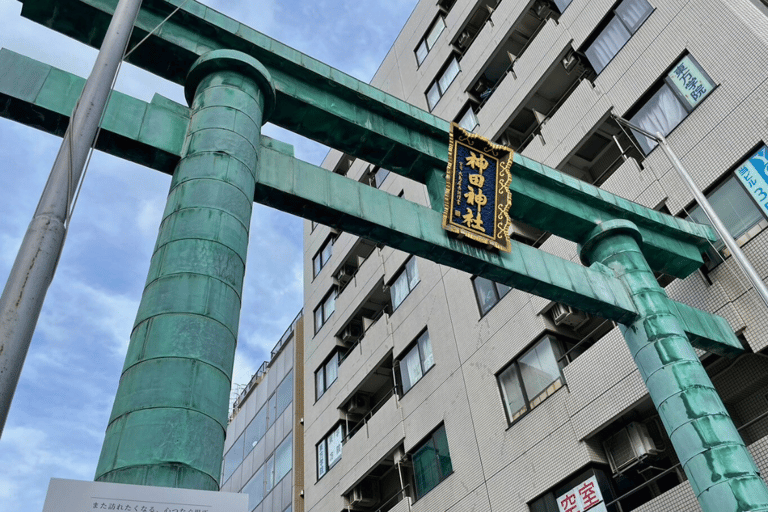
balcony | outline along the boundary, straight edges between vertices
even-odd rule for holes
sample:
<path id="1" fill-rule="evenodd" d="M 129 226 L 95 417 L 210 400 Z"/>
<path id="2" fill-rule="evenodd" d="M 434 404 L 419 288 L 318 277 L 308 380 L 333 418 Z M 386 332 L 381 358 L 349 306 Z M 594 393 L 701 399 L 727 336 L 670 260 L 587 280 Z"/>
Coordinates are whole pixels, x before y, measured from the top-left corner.
<path id="1" fill-rule="evenodd" d="M 548 19 L 552 18 L 556 19 L 557 12 L 551 9 L 546 1 L 539 0 L 531 2 L 518 17 L 506 33 L 504 42 L 499 45 L 495 53 L 486 64 L 482 71 L 469 88 L 467 92 L 478 106 L 476 110 L 479 111 L 491 97 L 507 74 L 515 75 L 515 63 L 523 56 L 530 45 L 545 25 Z"/>
<path id="2" fill-rule="evenodd" d="M 344 468 L 341 484 L 342 488 L 351 490 L 373 476 L 378 481 L 395 466 L 397 461 L 401 459 L 403 451 L 397 447 L 401 446 L 404 439 L 404 429 L 396 395 L 392 394 L 381 404 L 376 412 L 365 420 L 364 426 L 357 431 L 356 435 L 347 438 L 343 449 L 345 454 L 341 462 Z M 389 500 L 392 496 L 401 490 L 399 476 L 397 478 L 389 490 L 381 488 L 380 481 L 378 496 L 362 510 L 378 510 L 376 504 Z"/>

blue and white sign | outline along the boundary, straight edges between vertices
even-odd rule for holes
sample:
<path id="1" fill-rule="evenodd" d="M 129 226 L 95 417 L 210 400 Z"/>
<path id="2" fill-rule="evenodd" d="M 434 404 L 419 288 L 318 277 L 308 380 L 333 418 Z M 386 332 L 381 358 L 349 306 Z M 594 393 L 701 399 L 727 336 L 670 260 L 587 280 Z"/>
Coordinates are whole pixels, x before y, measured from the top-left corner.
<path id="1" fill-rule="evenodd" d="M 734 172 L 745 188 L 755 200 L 758 204 L 761 212 L 764 216 L 768 217 L 768 146 L 764 145 L 759 150 L 739 167 Z"/>

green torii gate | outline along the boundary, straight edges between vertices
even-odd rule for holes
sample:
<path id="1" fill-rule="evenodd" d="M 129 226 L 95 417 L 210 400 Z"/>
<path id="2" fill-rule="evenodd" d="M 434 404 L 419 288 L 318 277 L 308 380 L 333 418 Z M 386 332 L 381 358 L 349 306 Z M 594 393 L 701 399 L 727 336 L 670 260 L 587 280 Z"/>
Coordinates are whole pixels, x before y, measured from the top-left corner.
<path id="1" fill-rule="evenodd" d="M 768 510 L 768 489 L 690 344 L 726 356 L 743 350 L 724 319 L 670 300 L 655 280 L 653 271 L 683 278 L 702 265 L 701 252 L 714 237 L 712 230 L 643 207 L 515 154 L 512 169 L 512 218 L 578 243 L 583 266 L 513 241 L 511 254 L 488 252 L 448 236 L 440 227 L 449 138 L 446 122 L 279 43 L 195 1 L 190 0 L 127 59 L 131 63 L 184 86 L 190 109 L 157 95 L 149 104 L 116 92 L 108 105 L 97 148 L 174 176 L 96 474 L 103 481 L 218 490 L 252 200 L 610 319 L 618 322 L 702 509 L 708 512 Z M 0 115 L 62 136 L 85 80 L 4 49 L 0 53 Z M 427 185 L 433 209 L 423 207 L 293 158 L 293 147 L 259 134 L 265 120 Z M 23 0 L 22 15 L 93 46 L 99 46 L 118 0 Z M 184 0 L 145 0 L 134 31 L 132 44 L 147 35 Z"/>

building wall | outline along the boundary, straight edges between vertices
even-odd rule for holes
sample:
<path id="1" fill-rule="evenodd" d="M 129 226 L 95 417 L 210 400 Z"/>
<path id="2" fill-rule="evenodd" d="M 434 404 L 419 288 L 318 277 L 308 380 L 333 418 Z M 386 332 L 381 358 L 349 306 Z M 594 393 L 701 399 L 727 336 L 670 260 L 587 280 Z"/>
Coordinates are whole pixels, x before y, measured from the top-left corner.
<path id="1" fill-rule="evenodd" d="M 236 400 L 227 430 L 220 490 L 228 492 L 245 492 L 251 495 L 249 511 L 303 512 L 303 502 L 300 493 L 303 483 L 303 432 L 301 422 L 303 411 L 303 344 L 304 330 L 303 317 L 299 315 L 272 351 L 271 360 L 265 362 Z M 279 447 L 290 451 L 290 468 L 283 477 L 272 477 L 273 481 L 268 487 L 265 480 L 271 466 L 268 461 L 276 461 Z M 249 448 L 244 440 L 250 435 L 250 429 L 258 422 L 259 414 L 266 414 L 263 435 L 254 436 Z M 257 493 L 248 493 L 261 482 L 262 500 L 256 498 Z M 270 404 L 274 401 L 275 420 L 269 419 Z M 242 450 L 243 456 L 233 455 L 235 450 Z"/>
<path id="2" fill-rule="evenodd" d="M 472 510 L 527 511 L 531 502 L 587 467 L 601 467 L 610 474 L 603 448 L 604 433 L 650 405 L 646 390 L 618 329 L 614 328 L 563 369 L 564 386 L 510 427 L 496 376 L 546 332 L 559 332 L 545 312 L 551 302 L 513 290 L 485 315 L 480 314 L 470 275 L 417 259 L 420 281 L 398 308 L 374 322 L 350 356 L 339 365 L 338 379 L 316 403 L 314 373 L 340 343 L 335 334 L 354 316 L 362 301 L 394 278 L 409 256 L 385 247 L 375 249 L 337 299 L 335 312 L 316 334 L 312 314 L 308 314 L 305 354 L 305 502 L 307 511 L 342 511 L 348 505 L 342 497 L 399 447 L 411 454 L 439 424 L 445 426 L 454 472 L 429 493 L 412 503 L 404 499 L 394 510 Z M 701 189 L 708 191 L 767 137 L 768 76 L 760 71 L 768 68 L 768 20 L 758 6 L 749 0 L 652 0 L 654 11 L 596 79 L 582 79 L 521 153 L 550 166 L 561 169 L 611 114 L 630 115 L 650 88 L 687 50 L 718 86 L 667 138 Z M 481 109 L 475 131 L 494 140 L 499 137 L 509 120 L 551 80 L 570 48 L 579 49 L 615 6 L 614 0 L 574 0 L 557 20 L 547 21 Z M 396 361 L 426 326 L 431 337 L 435 366 L 405 394 L 394 399 L 369 419 L 365 437 L 358 433 L 344 445 L 341 461 L 318 481 L 315 445 L 345 416 L 340 408 L 389 354 Z M 420 66 L 413 52 L 439 12 L 434 0 L 420 1 L 371 83 L 427 110 L 426 91 L 453 52 L 448 43 L 458 35 L 477 2 L 458 0 L 445 17 L 446 28 Z M 698 272 L 666 287 L 674 299 L 724 316 L 756 353 L 768 344 L 761 317 L 765 311 L 730 258 L 706 275 Z M 674 215 L 684 216 L 693 199 L 658 148 L 642 159 L 629 158 L 602 183 L 603 188 L 651 208 L 665 207 Z M 532 1 L 501 0 L 460 61 L 461 71 L 432 112 L 453 121 L 468 102 L 468 91 Z M 313 278 L 312 259 L 331 234 L 329 228 L 305 223 L 305 311 L 312 313 L 334 284 L 333 276 L 357 240 L 346 233 L 338 236 L 329 263 Z M 758 404 L 737 395 L 763 388 L 757 377 L 740 383 L 732 370 L 717 382 L 718 388 L 738 387 L 729 406 L 740 425 L 768 409 L 762 393 Z M 644 505 L 639 510 L 697 510 L 687 482 Z M 430 203 L 424 186 L 391 173 L 380 188 L 421 204 Z M 742 247 L 764 280 L 768 275 L 768 232 L 762 231 Z M 576 261 L 576 244 L 551 236 L 540 246 L 544 251 Z M 765 465 L 763 427 L 752 427 L 745 435 L 761 465 Z M 357 160 L 346 176 L 362 181 L 370 165 Z M 331 150 L 323 166 L 333 170 L 342 155 Z"/>

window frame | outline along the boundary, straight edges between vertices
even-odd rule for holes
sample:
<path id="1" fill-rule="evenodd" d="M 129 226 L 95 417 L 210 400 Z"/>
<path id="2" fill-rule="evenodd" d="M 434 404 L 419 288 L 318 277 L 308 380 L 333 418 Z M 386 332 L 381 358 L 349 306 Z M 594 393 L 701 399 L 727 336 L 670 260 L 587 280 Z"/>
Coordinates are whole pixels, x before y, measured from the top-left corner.
<path id="1" fill-rule="evenodd" d="M 409 458 L 413 464 L 413 474 L 415 501 L 419 500 L 436 488 L 451 475 L 454 473 L 453 466 L 453 462 L 450 457 L 450 449 L 447 437 L 447 430 L 443 422 L 436 428 L 419 443 L 414 448 Z M 438 472 L 438 479 L 434 486 L 421 493 L 418 485 L 417 468 L 417 456 L 427 448 L 430 442 L 436 455 L 435 466 Z M 440 452 L 437 448 L 437 435 L 442 432 L 447 450 L 447 458 L 451 465 L 450 471 L 444 474 L 438 457 Z"/>
<path id="2" fill-rule="evenodd" d="M 315 325 L 315 335 L 317 335 L 324 325 L 328 323 L 332 315 L 335 311 L 335 302 L 338 297 L 338 289 L 336 286 L 332 286 L 330 290 L 323 298 L 313 312 L 313 318 Z M 326 306 L 329 300 L 333 295 L 333 309 L 330 313 L 326 315 Z M 318 324 L 318 318 L 317 314 L 319 310 L 321 313 L 322 322 Z"/>
<path id="3" fill-rule="evenodd" d="M 566 387 L 563 369 L 568 363 L 562 356 L 565 352 L 562 341 L 554 334 L 548 332 L 539 337 L 495 374 L 501 400 L 509 428 L 528 415 L 558 391 Z M 523 373 L 519 364 L 521 360 L 531 353 L 545 341 L 550 341 L 554 362 L 558 369 L 558 377 L 550 382 L 534 398 L 530 398 L 523 379 Z M 511 368 L 515 368 L 515 373 L 517 377 L 517 382 L 524 404 L 524 408 L 513 412 L 509 410 L 507 395 L 502 378 L 503 374 L 507 373 Z M 558 385 L 550 391 L 548 390 L 559 381 Z M 533 406 L 531 402 L 536 402 Z"/>
<path id="4" fill-rule="evenodd" d="M 323 478 L 334 467 L 341 461 L 343 454 L 343 442 L 346 433 L 344 423 L 340 421 L 315 445 L 316 449 L 316 463 L 315 467 L 317 472 L 317 481 Z M 338 431 L 341 431 L 339 443 L 342 448 L 337 459 L 331 464 L 329 464 L 328 451 L 328 439 Z M 320 467 L 320 446 L 323 445 L 323 458 L 324 470 L 321 476 L 319 471 Z"/>
<path id="5" fill-rule="evenodd" d="M 333 246 L 335 243 L 337 236 L 333 234 L 330 234 L 315 254 L 312 259 L 313 275 L 313 279 L 317 277 L 330 260 L 333 253 Z M 327 257 L 325 257 L 325 250 L 328 249 Z"/>
<path id="6" fill-rule="evenodd" d="M 383 168 L 377 166 L 372 173 L 373 179 L 373 183 L 375 188 L 380 189 L 390 174 L 390 170 Z M 383 176 L 381 179 L 378 177 Z"/>
<path id="7" fill-rule="evenodd" d="M 323 397 L 332 384 L 338 380 L 338 373 L 341 362 L 340 353 L 338 349 L 334 348 L 330 356 L 325 359 L 314 373 L 315 377 L 315 403 Z M 335 359 L 336 361 L 336 376 L 329 384 L 327 381 L 327 368 L 329 363 Z M 318 394 L 319 389 L 317 385 L 318 383 L 318 376 L 322 371 L 323 383 L 322 393 Z"/>
<path id="8" fill-rule="evenodd" d="M 669 66 L 647 91 L 627 112 L 625 116 L 631 123 L 653 133 L 654 129 L 642 125 L 636 118 L 641 111 L 666 88 L 671 92 L 672 96 L 685 111 L 685 115 L 663 135 L 667 138 L 717 89 L 718 85 L 695 58 L 691 53 L 686 50 Z M 679 92 L 669 76 L 686 58 L 690 59 L 703 77 L 713 85 L 695 106 L 691 106 L 688 101 Z M 637 146 L 645 157 L 649 156 L 658 145 L 657 141 L 652 141 L 635 130 L 629 128 L 637 143 Z M 645 144 L 649 145 L 650 149 L 646 151 Z"/>
<path id="9" fill-rule="evenodd" d="M 430 112 L 434 110 L 441 99 L 462 71 L 457 53 L 452 53 L 451 55 L 442 67 L 433 81 L 429 85 L 424 94 L 426 98 L 428 109 Z M 441 82 L 455 61 L 457 72 L 443 88 Z M 438 96 L 433 105 L 430 102 L 430 93 L 435 86 L 438 92 Z"/>
<path id="10" fill-rule="evenodd" d="M 454 122 L 464 129 L 469 132 L 474 132 L 477 127 L 479 126 L 479 122 L 477 118 L 477 112 L 475 112 L 475 107 L 472 101 L 469 101 L 463 109 L 459 113 L 456 118 Z M 471 129 L 465 127 L 462 123 L 469 113 L 472 112 L 472 119 L 474 119 L 475 124 Z"/>
<path id="11" fill-rule="evenodd" d="M 417 62 L 417 69 L 422 65 L 435 45 L 437 41 L 447 27 L 445 20 L 445 16 L 442 14 L 438 14 L 430 24 L 423 37 L 419 41 L 414 50 L 414 54 Z M 432 45 L 429 45 L 429 39 L 433 29 L 437 27 L 438 21 L 442 22 L 442 28 L 434 38 Z M 421 60 L 419 60 L 419 50 L 422 45 L 426 48 L 426 52 Z"/>
<path id="12" fill-rule="evenodd" d="M 399 357 L 395 360 L 398 367 L 397 378 L 401 397 L 405 396 L 416 384 L 422 380 L 431 369 L 435 367 L 434 355 L 434 351 L 429 333 L 428 328 L 424 328 L 416 337 L 401 353 Z M 403 363 L 406 359 L 415 349 L 418 356 L 421 373 L 418 379 L 410 383 L 409 387 L 406 389 L 404 385 L 405 380 L 402 374 L 404 368 Z M 423 353 L 423 346 L 429 345 L 431 365 L 425 368 L 425 357 Z M 425 341 L 422 345 L 422 340 L 427 340 Z"/>
<path id="13" fill-rule="evenodd" d="M 475 274 L 471 279 L 473 289 L 475 294 L 476 302 L 481 319 L 492 311 L 495 307 L 512 289 L 512 287 L 491 280 Z M 489 306 L 484 313 L 479 293 L 475 283 L 478 278 L 483 279 L 493 284 L 493 288 L 496 299 L 493 304 Z M 499 285 L 508 288 L 503 294 L 499 290 Z"/>
<path id="14" fill-rule="evenodd" d="M 573 0 L 552 0 L 555 5 L 555 9 L 562 15 L 565 11 L 571 4 Z M 561 9 L 559 5 L 558 6 L 558 1 L 562 2 L 563 1 L 567 1 L 566 5 Z"/>
<path id="15" fill-rule="evenodd" d="M 737 171 L 748 163 L 750 159 L 754 157 L 764 149 L 768 155 L 768 144 L 761 140 L 739 159 L 737 164 L 733 165 L 719 178 L 707 188 L 704 194 L 708 200 L 729 182 L 735 179 L 737 187 L 748 197 L 749 203 L 758 211 L 758 220 L 732 238 L 741 248 L 765 230 L 768 226 L 768 214 L 764 212 L 761 206 L 747 190 L 742 181 L 737 175 Z M 731 254 L 726 245 L 718 236 L 718 241 L 713 244 L 715 247 L 710 246 L 706 251 L 705 266 L 700 269 L 705 274 L 713 270 L 723 262 Z M 683 218 L 690 221 L 700 223 L 699 219 L 692 218 L 691 213 L 702 210 L 694 200 L 682 212 Z M 704 215 L 705 224 L 710 224 Z M 726 226 L 730 234 L 730 226 Z"/>
<path id="16" fill-rule="evenodd" d="M 598 77 L 625 46 L 640 29 L 656 10 L 656 7 L 651 4 L 649 0 L 638 0 L 646 2 L 651 9 L 645 17 L 637 26 L 633 32 L 619 14 L 618 11 L 625 1 L 632 1 L 630 0 L 618 0 L 611 8 L 607 14 L 582 46 L 584 55 Z M 587 53 L 600 38 L 611 24 L 615 18 L 618 22 L 626 31 L 630 35 L 627 39 L 605 63 L 602 68 L 598 71 Z"/>
<path id="17" fill-rule="evenodd" d="M 413 291 L 420 282 L 420 278 L 415 256 L 410 256 L 399 270 L 395 276 L 391 281 L 390 288 L 390 299 L 392 303 L 392 309 L 393 313 L 407 298 Z M 408 289 L 407 293 L 403 296 L 399 303 L 395 304 L 394 290 L 397 283 L 403 275 L 405 277 L 405 281 L 407 285 Z M 414 275 L 410 275 L 409 270 L 412 270 Z M 412 279 L 416 279 L 415 283 L 411 284 Z M 412 261 L 412 269 L 410 266 Z"/>

